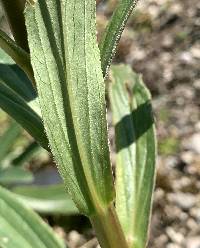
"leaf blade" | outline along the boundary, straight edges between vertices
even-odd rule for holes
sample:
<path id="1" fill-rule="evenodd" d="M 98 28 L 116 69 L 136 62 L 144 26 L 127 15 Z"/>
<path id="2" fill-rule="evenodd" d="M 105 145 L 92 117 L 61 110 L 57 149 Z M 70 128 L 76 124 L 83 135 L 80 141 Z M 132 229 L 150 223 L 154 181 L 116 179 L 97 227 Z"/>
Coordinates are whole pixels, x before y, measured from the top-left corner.
<path id="1" fill-rule="evenodd" d="M 111 64 L 113 58 L 115 54 L 116 48 L 118 44 L 121 37 L 123 31 L 128 20 L 128 19 L 136 5 L 138 0 L 120 0 L 109 22 L 103 35 L 99 45 L 101 53 L 101 57 L 102 69 L 104 77 L 106 76 L 109 68 Z"/>
<path id="2" fill-rule="evenodd" d="M 22 168 L 10 167 L 0 170 L 0 184 L 4 185 L 8 186 L 7 185 L 19 183 L 29 183 L 33 182 L 34 179 L 33 174 L 29 171 Z"/>
<path id="3" fill-rule="evenodd" d="M 30 79 L 33 83 L 34 82 L 34 78 L 32 68 L 30 63 L 30 59 L 29 54 L 20 47 L 5 33 L 1 30 L 0 31 L 0 46 L 24 71 Z"/>
<path id="4" fill-rule="evenodd" d="M 0 246 L 4 248 L 12 248 L 14 247 L 19 248 L 23 247 L 32 248 L 64 248 L 63 243 L 56 237 L 52 231 L 34 212 L 27 208 L 18 201 L 13 194 L 1 187 L 0 188 Z"/>
<path id="5" fill-rule="evenodd" d="M 79 208 L 87 215 L 93 214 L 95 208 L 103 207 L 113 200 L 113 187 L 107 140 L 107 133 L 105 113 L 105 88 L 101 71 L 100 57 L 96 42 L 95 13 L 95 1 L 91 0 L 89 1 L 63 2 L 56 2 L 51 0 L 47 2 L 38 0 L 33 6 L 28 6 L 26 10 L 26 22 L 31 54 L 31 58 L 37 83 L 38 90 L 44 122 L 53 153 L 57 162 L 59 170 L 70 193 Z M 43 55 L 41 57 L 41 47 Z M 52 99 L 51 103 L 48 99 Z M 60 153 L 60 150 L 65 152 Z"/>
<path id="6" fill-rule="evenodd" d="M 12 189 L 12 192 L 14 192 L 19 200 L 23 202 L 28 206 L 29 206 L 33 209 L 41 213 L 50 214 L 62 214 L 66 215 L 79 214 L 79 212 L 72 201 L 66 193 L 64 189 L 64 185 L 52 185 L 48 186 L 19 186 Z"/>
<path id="7" fill-rule="evenodd" d="M 0 107 L 6 112 L 31 134 L 40 144 L 42 146 L 46 149 L 48 149 L 48 142 L 44 132 L 44 128 L 41 119 L 36 112 L 33 111 L 26 103 L 23 98 L 22 98 L 18 95 L 12 90 L 3 83 L 0 80 Z"/>
<path id="8" fill-rule="evenodd" d="M 116 177 L 116 207 L 119 218 L 128 241 L 130 243 L 130 247 L 139 248 L 144 248 L 146 244 L 148 232 L 149 218 L 151 210 L 152 194 L 154 185 L 155 169 L 156 149 L 155 132 L 153 122 L 152 111 L 150 103 L 150 95 L 138 74 L 133 73 L 130 67 L 122 65 L 120 66 L 113 66 L 112 71 L 113 83 L 110 91 L 111 103 L 113 111 L 113 120 L 115 125 L 117 154 Z"/>
<path id="9" fill-rule="evenodd" d="M 17 138 L 20 134 L 21 133 L 21 129 L 19 125 L 15 122 L 12 122 L 9 126 L 8 128 L 0 138 L 0 162 L 4 159 L 6 155 L 10 150 L 13 145 L 13 144 Z"/>

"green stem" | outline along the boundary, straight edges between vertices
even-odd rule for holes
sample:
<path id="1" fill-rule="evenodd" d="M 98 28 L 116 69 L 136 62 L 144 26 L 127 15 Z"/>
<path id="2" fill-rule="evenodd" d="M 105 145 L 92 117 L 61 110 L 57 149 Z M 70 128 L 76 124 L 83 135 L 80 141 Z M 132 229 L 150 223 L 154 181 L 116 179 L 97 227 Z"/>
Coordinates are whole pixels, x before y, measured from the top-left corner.
<path id="1" fill-rule="evenodd" d="M 90 218 L 92 224 L 96 232 L 97 237 L 101 246 L 101 248 L 128 248 L 128 246 L 126 240 L 117 217 L 114 206 L 107 208 L 103 213 L 99 213 L 91 217 Z"/>
<path id="2" fill-rule="evenodd" d="M 17 44 L 19 46 L 28 52 L 29 50 L 27 38 L 27 34 L 26 29 L 24 15 L 23 13 L 25 4 L 25 0 L 1 0 L 3 7 L 5 11 L 6 16 L 10 26 L 12 33 Z"/>

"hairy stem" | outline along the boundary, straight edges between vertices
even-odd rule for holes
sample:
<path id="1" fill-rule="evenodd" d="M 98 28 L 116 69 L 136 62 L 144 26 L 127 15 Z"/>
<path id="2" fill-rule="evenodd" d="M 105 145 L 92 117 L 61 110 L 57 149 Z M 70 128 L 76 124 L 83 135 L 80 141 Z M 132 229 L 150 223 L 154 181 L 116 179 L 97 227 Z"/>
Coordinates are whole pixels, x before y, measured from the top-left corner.
<path id="1" fill-rule="evenodd" d="M 90 218 L 92 224 L 96 232 L 101 248 L 128 248 L 128 247 L 127 243 L 116 214 L 114 206 L 113 205 L 109 207 L 102 213 L 99 213 L 91 217 Z"/>

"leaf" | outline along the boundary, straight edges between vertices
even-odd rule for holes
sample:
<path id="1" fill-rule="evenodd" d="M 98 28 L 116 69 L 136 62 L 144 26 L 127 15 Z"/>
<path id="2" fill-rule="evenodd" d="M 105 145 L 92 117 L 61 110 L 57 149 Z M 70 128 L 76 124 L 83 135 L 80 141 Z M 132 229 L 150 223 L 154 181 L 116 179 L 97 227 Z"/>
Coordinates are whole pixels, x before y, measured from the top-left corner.
<path id="1" fill-rule="evenodd" d="M 32 68 L 30 62 L 30 58 L 28 53 L 20 47 L 5 33 L 1 30 L 0 31 L 0 46 L 24 71 L 30 79 L 33 83 L 34 82 L 34 78 Z"/>
<path id="2" fill-rule="evenodd" d="M 137 3 L 138 0 L 120 0 L 109 22 L 103 35 L 99 45 L 101 53 L 101 57 L 102 69 L 104 77 L 105 77 L 111 64 L 113 58 L 115 54 L 116 48 L 119 42 L 122 33 L 128 20 L 128 19 Z"/>
<path id="3" fill-rule="evenodd" d="M 27 77 L 25 73 L 18 67 L 4 51 L 0 49 L 0 81 L 10 88 L 11 89 L 26 101 L 29 106 L 40 116 L 41 114 L 39 105 L 38 100 L 37 93 L 33 86 L 31 82 Z"/>
<path id="4" fill-rule="evenodd" d="M 0 64 L 15 64 L 15 63 L 10 56 L 6 53 L 5 52 L 4 50 L 0 48 Z"/>
<path id="5" fill-rule="evenodd" d="M 104 208 L 113 201 L 114 191 L 109 155 L 106 118 L 105 93 L 105 86 L 101 69 L 100 56 L 96 39 L 96 12 L 95 8 L 97 3 L 93 0 L 61 1 L 55 1 L 51 0 L 47 1 L 38 0 L 35 4 L 28 4 L 26 9 L 25 14 L 31 58 L 39 96 L 42 114 L 45 127 L 52 151 L 65 184 L 69 192 L 80 211 L 87 215 L 91 215 L 98 211 L 103 211 Z"/>
<path id="6" fill-rule="evenodd" d="M 133 72 L 129 66 L 121 65 L 112 67 L 112 84 L 110 88 L 110 92 L 111 104 L 113 112 L 113 120 L 115 127 L 117 156 L 116 159 L 116 208 L 122 226 L 130 246 L 136 248 L 145 248 L 146 246 L 150 212 L 151 214 L 152 194 L 154 186 L 156 151 L 156 142 L 155 137 L 154 122 L 152 114 L 151 99 L 150 94 L 143 82 L 140 76 Z"/>
<path id="7" fill-rule="evenodd" d="M 77 209 L 72 201 L 67 195 L 64 189 L 64 185 L 52 185 L 50 186 L 23 186 L 15 187 L 15 188 L 11 190 L 15 193 L 16 193 L 16 197 L 26 205 L 41 213 L 50 214 L 63 214 L 68 215 L 77 214 L 79 213 Z"/>
<path id="8" fill-rule="evenodd" d="M 48 142 L 44 132 L 44 129 L 43 124 L 41 119 L 37 114 L 37 113 L 32 110 L 21 97 L 8 87 L 0 80 L 0 107 L 13 118 L 26 130 L 40 143 L 40 145 L 46 149 L 48 149 Z"/>
<path id="9" fill-rule="evenodd" d="M 33 178 L 33 174 L 29 171 L 26 170 L 22 168 L 10 167 L 3 169 L 0 170 L 0 184 L 6 185 L 20 183 L 29 183 L 33 182 L 34 176 Z"/>
<path id="10" fill-rule="evenodd" d="M 13 65 L 1 64 L 0 65 L 0 78 L 4 83 L 18 94 L 28 102 L 33 100 L 37 97 L 36 92 L 28 79 L 23 73 L 19 67 L 14 64 Z"/>
<path id="11" fill-rule="evenodd" d="M 10 150 L 17 138 L 20 134 L 21 133 L 21 129 L 19 125 L 15 122 L 12 122 L 9 126 L 8 128 L 0 138 L 0 162 L 4 159 Z"/>
<path id="12" fill-rule="evenodd" d="M 33 142 L 31 143 L 25 148 L 23 152 L 16 157 L 11 161 L 11 164 L 15 166 L 23 166 L 25 162 L 26 163 L 32 159 L 32 158 L 38 151 L 42 150 L 42 149 L 37 142 Z"/>
<path id="13" fill-rule="evenodd" d="M 26 75 L 15 63 L 1 48 L 0 50 L 0 79 L 8 86 L 22 97 L 28 102 L 34 100 L 37 96 L 36 90 L 34 88 L 31 82 L 27 77 Z"/>
<path id="14" fill-rule="evenodd" d="M 64 248 L 64 244 L 59 240 L 53 232 L 43 220 L 36 214 L 31 210 L 23 205 L 16 199 L 15 195 L 1 187 L 0 188 L 0 247 L 5 248 Z"/>

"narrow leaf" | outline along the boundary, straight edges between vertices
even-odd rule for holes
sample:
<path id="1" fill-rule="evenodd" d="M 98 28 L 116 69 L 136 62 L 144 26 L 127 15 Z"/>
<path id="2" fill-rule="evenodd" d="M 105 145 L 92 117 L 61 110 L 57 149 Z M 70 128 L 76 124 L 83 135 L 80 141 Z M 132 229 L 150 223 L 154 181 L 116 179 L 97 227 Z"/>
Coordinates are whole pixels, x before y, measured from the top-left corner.
<path id="1" fill-rule="evenodd" d="M 124 29 L 130 15 L 135 7 L 138 0 L 120 0 L 108 24 L 99 45 L 101 53 L 101 57 L 102 69 L 104 77 L 105 77 L 111 64 L 113 58 L 115 54 L 116 48 L 118 44 L 121 37 L 121 35 Z"/>
<path id="2" fill-rule="evenodd" d="M 38 0 L 35 4 L 27 6 L 26 13 L 26 22 L 32 63 L 37 84 L 38 91 L 44 123 L 51 148 L 66 186 L 75 203 L 82 212 L 87 215 L 93 214 L 96 210 L 100 211 L 109 204 L 113 199 L 114 194 L 108 146 L 105 101 L 105 89 L 103 77 L 101 70 L 100 56 L 96 39 L 96 4 L 95 0 L 59 1 L 50 0 L 48 1 Z"/>
<path id="3" fill-rule="evenodd" d="M 117 155 L 116 162 L 116 207 L 119 218 L 130 246 L 134 248 L 145 248 L 146 246 L 148 232 L 149 218 L 151 210 L 152 198 L 152 194 L 154 186 L 156 150 L 156 146 L 154 126 L 154 121 L 152 115 L 151 99 L 150 94 L 146 87 L 142 81 L 141 77 L 134 73 L 129 66 L 120 65 L 120 66 L 112 66 L 112 84 L 110 88 L 111 105 L 113 112 L 113 121 L 115 126 Z"/>
<path id="4" fill-rule="evenodd" d="M 32 82 L 34 82 L 34 78 L 32 68 L 30 63 L 30 59 L 29 54 L 20 47 L 5 33 L 1 30 L 0 31 L 0 46 L 24 71 Z"/>
<path id="5" fill-rule="evenodd" d="M 15 122 L 12 122 L 9 126 L 8 128 L 0 138 L 0 162 L 4 159 L 7 154 L 11 149 L 17 138 L 20 134 L 21 133 L 21 129 L 19 125 Z"/>
<path id="6" fill-rule="evenodd" d="M 41 115 L 39 106 L 38 102 L 37 93 L 31 82 L 26 75 L 3 50 L 0 49 L 0 80 L 24 99 L 27 103 L 33 110 L 37 112 L 37 114 Z"/>
<path id="7" fill-rule="evenodd" d="M 17 198 L 28 206 L 41 213 L 50 214 L 62 214 L 66 215 L 79 214 L 78 210 L 72 200 L 68 197 L 66 193 L 63 185 L 52 185 L 50 186 L 23 186 L 15 187 L 12 191 L 17 194 L 16 195 Z"/>
<path id="8" fill-rule="evenodd" d="M 8 22 L 14 38 L 17 44 L 26 51 L 29 51 L 27 38 L 27 34 L 25 26 L 25 22 L 23 13 L 26 0 L 14 0 L 16 1 L 10 0 L 1 0 L 1 3 L 4 9 L 6 17 Z"/>
<path id="9" fill-rule="evenodd" d="M 34 180 L 33 174 L 29 171 L 22 168 L 10 167 L 3 169 L 0 170 L 0 184 L 7 185 L 19 183 L 29 183 L 33 182 L 33 178 Z"/>
<path id="10" fill-rule="evenodd" d="M 37 142 L 33 142 L 31 143 L 24 149 L 25 150 L 11 161 L 11 164 L 15 166 L 23 166 L 25 162 L 26 163 L 29 162 L 34 156 L 38 151 L 42 150 L 42 149 Z"/>
<path id="11" fill-rule="evenodd" d="M 18 199 L 16 199 L 15 195 L 4 189 L 4 188 L 0 187 L 0 247 L 5 248 L 51 248 L 64 248 L 63 243 L 57 238 L 53 232 L 43 220 L 36 214 L 31 210 L 20 203 Z"/>
<path id="12" fill-rule="evenodd" d="M 3 64 L 15 64 L 15 63 L 10 56 L 6 53 L 5 52 L 4 50 L 0 48 L 0 63 Z"/>
<path id="13" fill-rule="evenodd" d="M 28 102 L 34 100 L 37 96 L 35 89 L 33 87 L 28 79 L 17 65 L 13 64 L 14 65 L 0 64 L 0 78 L 4 83 L 18 94 Z"/>
<path id="14" fill-rule="evenodd" d="M 48 149 L 48 142 L 44 132 L 44 129 L 41 118 L 37 115 L 37 113 L 32 110 L 23 99 L 3 83 L 0 80 L 0 107 L 7 113 L 12 117 L 26 130 L 40 143 L 40 145 L 46 149 Z"/>

